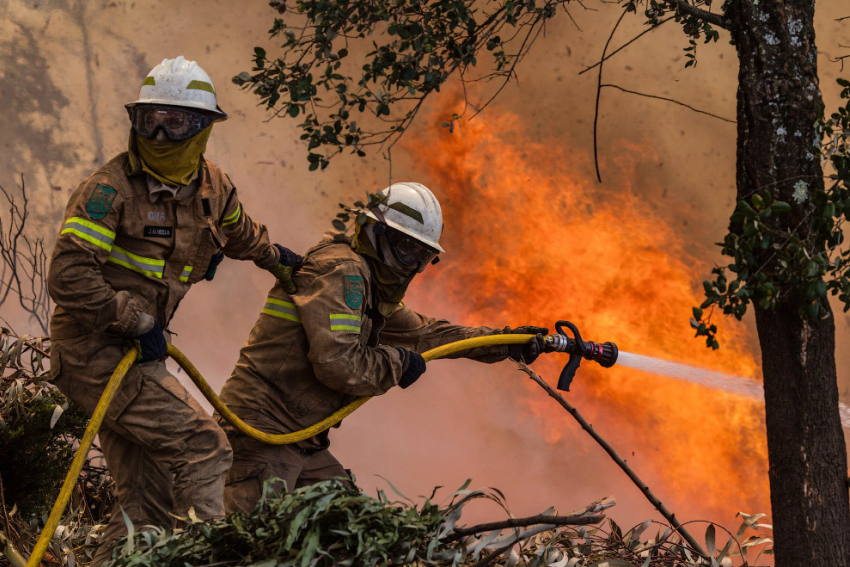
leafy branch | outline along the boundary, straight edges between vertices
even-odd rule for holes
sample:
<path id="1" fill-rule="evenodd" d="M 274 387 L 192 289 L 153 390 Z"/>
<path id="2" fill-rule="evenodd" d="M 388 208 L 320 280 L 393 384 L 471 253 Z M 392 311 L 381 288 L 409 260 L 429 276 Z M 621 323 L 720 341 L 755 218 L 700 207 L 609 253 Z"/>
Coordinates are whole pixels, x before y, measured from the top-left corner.
<path id="1" fill-rule="evenodd" d="M 477 80 L 502 80 L 494 98 L 516 73 L 515 68 L 560 6 L 566 11 L 567 0 L 489 0 L 480 4 L 469 0 L 393 0 L 389 2 L 312 0 L 272 0 L 271 7 L 278 12 L 269 33 L 272 39 L 283 40 L 280 53 L 272 55 L 259 46 L 254 49 L 254 68 L 233 78 L 233 82 L 254 93 L 274 116 L 300 120 L 301 139 L 307 141 L 309 170 L 324 169 L 332 158 L 345 150 L 362 157 L 371 146 L 391 150 L 413 121 L 427 98 L 457 73 L 465 89 L 467 73 L 477 64 L 480 50 L 491 52 L 494 66 Z M 372 44 L 362 65 L 349 60 L 350 49 L 361 49 Z M 515 39 L 520 47 L 512 48 Z"/>
<path id="2" fill-rule="evenodd" d="M 730 231 L 719 244 L 723 255 L 733 258 L 733 262 L 713 268 L 714 279 L 703 282 L 706 299 L 699 308 L 694 308 L 691 323 L 697 336 L 705 336 L 707 346 L 717 349 L 716 326 L 710 324 L 710 316 L 703 318 L 704 309 L 716 307 L 740 320 L 746 312 L 749 304 L 755 302 L 763 309 L 773 309 L 777 303 L 795 295 L 803 298 L 800 314 L 814 319 L 827 313 L 828 295 L 836 296 L 844 305 L 844 312 L 850 311 L 850 249 L 845 246 L 843 227 L 850 212 L 850 81 L 838 79 L 844 104 L 828 118 L 822 118 L 818 124 L 819 139 L 811 150 L 811 159 L 821 159 L 829 181 L 826 186 L 817 179 L 801 177 L 782 182 L 794 202 L 775 200 L 773 188 L 767 188 L 740 201 L 730 219 Z"/>

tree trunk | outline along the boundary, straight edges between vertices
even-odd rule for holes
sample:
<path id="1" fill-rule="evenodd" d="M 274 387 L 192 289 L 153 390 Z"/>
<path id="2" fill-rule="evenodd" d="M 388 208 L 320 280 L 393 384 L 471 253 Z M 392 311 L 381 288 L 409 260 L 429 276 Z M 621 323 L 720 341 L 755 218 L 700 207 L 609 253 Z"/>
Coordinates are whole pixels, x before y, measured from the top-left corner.
<path id="1" fill-rule="evenodd" d="M 834 319 L 831 309 L 818 320 L 799 315 L 799 309 L 809 303 L 801 294 L 783 299 L 772 312 L 754 305 L 763 360 L 770 484 L 777 567 L 850 567 L 850 502 L 848 498 L 846 449 L 838 409 Z M 738 99 L 737 186 L 738 200 L 749 199 L 754 192 L 768 189 L 776 199 L 792 203 L 793 211 L 782 221 L 792 229 L 799 225 L 810 205 L 809 199 L 799 205 L 791 196 L 803 181 L 809 194 L 823 185 L 821 164 L 811 148 L 817 137 L 814 126 L 822 111 L 822 99 L 818 85 L 813 0 L 734 0 L 727 13 L 740 61 Z"/>

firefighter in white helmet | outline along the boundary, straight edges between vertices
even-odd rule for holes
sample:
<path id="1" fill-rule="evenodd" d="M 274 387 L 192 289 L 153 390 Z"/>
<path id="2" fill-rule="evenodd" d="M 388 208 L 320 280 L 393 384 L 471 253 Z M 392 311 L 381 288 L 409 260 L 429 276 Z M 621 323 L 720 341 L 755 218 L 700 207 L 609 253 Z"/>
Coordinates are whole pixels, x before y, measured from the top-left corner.
<path id="1" fill-rule="evenodd" d="M 162 60 L 143 81 L 139 99 L 127 105 L 131 123 L 129 147 L 85 180 L 70 197 L 51 261 L 48 286 L 56 307 L 51 323 L 51 376 L 61 392 L 92 413 L 112 372 L 128 348 L 134 344 L 141 348 L 140 360 L 129 371 L 107 413 L 100 435 L 101 445 L 115 483 L 117 503 L 93 563 L 96 567 L 110 556 L 113 542 L 126 532 L 122 509 L 137 528 L 149 525 L 172 526 L 175 515 L 185 517 L 191 507 L 202 520 L 223 516 L 222 496 L 224 476 L 231 463 L 231 450 L 222 431 L 165 367 L 168 326 L 180 301 L 195 282 L 212 279 L 223 256 L 252 261 L 276 274 L 292 292 L 291 270 L 301 259 L 283 246 L 270 244 L 266 227 L 251 220 L 227 175 L 203 156 L 213 123 L 224 119 L 211 78 L 194 62 L 179 58 Z"/>
<path id="2" fill-rule="evenodd" d="M 526 327 L 500 329 L 460 326 L 421 315 L 401 302 L 411 281 L 444 251 L 439 242 L 443 226 L 440 204 L 428 188 L 418 183 L 397 183 L 382 191 L 385 203 L 362 212 L 353 237 L 330 233 L 306 254 L 304 264 L 294 278 L 299 293 L 289 295 L 280 284 L 273 287 L 232 374 L 223 387 L 221 397 L 231 410 L 253 427 L 271 433 L 295 432 L 322 420 L 360 396 L 378 396 L 397 385 L 407 389 L 426 371 L 422 352 L 446 343 L 477 336 L 511 332 L 538 334 L 538 339 L 527 344 L 478 348 L 453 355 L 490 363 L 512 357 L 530 364 L 542 350 L 546 328 Z M 251 511 L 261 496 L 264 481 L 273 477 L 284 480 L 274 488 L 293 490 L 321 480 L 346 476 L 346 471 L 328 450 L 328 431 L 293 445 L 266 445 L 240 433 L 220 419 L 234 450 L 234 461 L 225 486 L 225 511 Z"/>

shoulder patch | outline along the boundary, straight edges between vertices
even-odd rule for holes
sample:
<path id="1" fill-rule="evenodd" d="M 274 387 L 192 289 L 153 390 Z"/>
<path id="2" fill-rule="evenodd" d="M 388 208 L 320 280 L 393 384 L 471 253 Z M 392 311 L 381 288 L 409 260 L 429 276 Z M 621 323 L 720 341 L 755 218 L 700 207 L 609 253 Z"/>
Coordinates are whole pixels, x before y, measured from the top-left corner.
<path id="1" fill-rule="evenodd" d="M 353 309 L 358 309 L 362 305 L 365 291 L 365 284 L 362 276 L 344 276 L 344 298 L 347 305 Z"/>
<path id="2" fill-rule="evenodd" d="M 99 184 L 97 184 L 91 195 L 86 207 L 86 211 L 92 220 L 99 220 L 106 216 L 110 209 L 116 195 L 117 191 L 110 187 Z"/>

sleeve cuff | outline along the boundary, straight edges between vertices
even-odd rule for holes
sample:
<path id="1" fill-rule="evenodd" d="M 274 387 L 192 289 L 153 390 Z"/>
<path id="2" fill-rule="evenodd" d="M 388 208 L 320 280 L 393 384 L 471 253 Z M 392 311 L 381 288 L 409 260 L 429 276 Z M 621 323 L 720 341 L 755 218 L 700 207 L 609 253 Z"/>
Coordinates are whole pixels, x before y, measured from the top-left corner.
<path id="1" fill-rule="evenodd" d="M 268 270 L 278 265 L 280 261 L 280 253 L 274 245 L 270 245 L 266 253 L 259 259 L 254 261 L 256 266 Z"/>
<path id="2" fill-rule="evenodd" d="M 147 313 L 141 312 L 137 323 L 133 332 L 133 337 L 138 337 L 150 331 L 154 327 L 155 323 L 155 319 Z"/>

